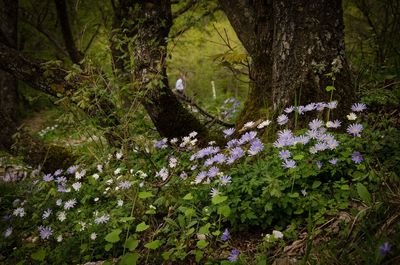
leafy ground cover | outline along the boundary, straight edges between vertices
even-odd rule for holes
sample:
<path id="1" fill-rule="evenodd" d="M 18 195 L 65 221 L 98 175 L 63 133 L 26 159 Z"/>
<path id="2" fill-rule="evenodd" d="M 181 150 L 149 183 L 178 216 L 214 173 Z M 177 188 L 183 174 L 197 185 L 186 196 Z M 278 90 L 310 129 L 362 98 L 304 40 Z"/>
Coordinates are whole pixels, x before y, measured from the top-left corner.
<path id="1" fill-rule="evenodd" d="M 199 146 L 194 132 L 181 139 L 137 139 L 130 145 L 118 150 L 101 147 L 102 134 L 97 134 L 99 142 L 83 140 L 78 150 L 85 155 L 75 165 L 45 174 L 38 168 L 24 168 L 25 173 L 4 172 L 1 184 L 1 261 L 7 264 L 80 264 L 93 261 L 102 261 L 106 264 L 365 264 L 394 264 L 399 258 L 399 210 L 400 206 L 398 168 L 399 150 L 395 116 L 383 113 L 377 123 L 375 114 L 363 103 L 354 104 L 343 120 L 328 120 L 339 106 L 333 101 L 307 104 L 303 106 L 288 106 L 277 119 L 249 122 L 239 131 L 232 128 L 221 131 L 227 141 L 223 146 L 211 141 L 207 146 Z M 58 126 L 45 124 L 38 133 L 41 137 L 51 141 L 65 137 L 65 132 L 77 133 L 62 119 Z M 279 130 L 272 142 L 260 136 L 271 126 L 278 126 Z M 80 128 L 86 132 L 73 136 L 79 140 L 81 134 L 96 135 L 93 130 Z M 2 165 L 11 164 L 3 158 Z"/>

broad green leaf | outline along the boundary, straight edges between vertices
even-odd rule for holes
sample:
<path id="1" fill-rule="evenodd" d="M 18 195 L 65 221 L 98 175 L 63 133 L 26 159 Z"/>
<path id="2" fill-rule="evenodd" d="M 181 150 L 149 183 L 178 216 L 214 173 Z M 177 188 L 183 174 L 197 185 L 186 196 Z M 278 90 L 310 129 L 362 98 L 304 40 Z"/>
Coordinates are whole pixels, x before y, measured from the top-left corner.
<path id="1" fill-rule="evenodd" d="M 136 265 L 139 258 L 139 255 L 136 253 L 130 253 L 126 254 L 121 258 L 120 265 Z"/>
<path id="2" fill-rule="evenodd" d="M 197 247 L 201 249 L 205 248 L 208 244 L 209 243 L 205 240 L 199 240 L 196 244 Z"/>
<path id="3" fill-rule="evenodd" d="M 135 250 L 137 247 L 140 241 L 131 237 L 129 237 L 125 244 L 125 247 L 129 249 L 131 251 Z"/>
<path id="4" fill-rule="evenodd" d="M 107 252 L 108 251 L 113 247 L 113 244 L 109 244 L 111 243 L 107 244 L 104 246 L 104 248 Z"/>
<path id="5" fill-rule="evenodd" d="M 200 226 L 199 233 L 199 234 L 203 234 L 208 235 L 209 233 L 209 228 L 212 226 L 210 225 L 212 224 L 208 223 L 206 224 L 201 227 Z"/>
<path id="6" fill-rule="evenodd" d="M 194 233 L 195 229 L 193 227 L 189 229 L 186 233 L 187 236 L 189 236 Z"/>
<path id="7" fill-rule="evenodd" d="M 335 89 L 335 87 L 333 86 L 327 86 L 326 89 L 327 92 L 334 91 Z"/>
<path id="8" fill-rule="evenodd" d="M 372 204 L 370 203 L 372 202 L 371 195 L 366 187 L 361 183 L 357 183 L 356 189 L 359 196 L 362 200 L 368 204 Z"/>
<path id="9" fill-rule="evenodd" d="M 314 181 L 312 185 L 312 189 L 314 189 L 318 188 L 321 184 L 321 182 L 319 181 Z"/>
<path id="10" fill-rule="evenodd" d="M 215 205 L 223 202 L 227 200 L 228 198 L 227 196 L 217 195 L 213 197 L 212 200 L 212 204 Z"/>
<path id="11" fill-rule="evenodd" d="M 120 229 L 116 229 L 106 235 L 105 238 L 106 241 L 111 243 L 115 243 L 119 241 L 120 239 L 119 234 L 123 231 Z"/>
<path id="12" fill-rule="evenodd" d="M 194 215 L 195 214 L 195 210 L 192 208 L 187 208 L 184 212 L 184 213 L 186 217 L 190 217 Z"/>
<path id="13" fill-rule="evenodd" d="M 229 217 L 231 213 L 231 210 L 229 206 L 228 205 L 224 205 L 219 207 L 218 208 L 217 212 L 225 217 Z"/>
<path id="14" fill-rule="evenodd" d="M 161 245 L 161 241 L 159 240 L 156 240 L 152 241 L 144 245 L 145 247 L 149 249 L 154 250 L 160 247 Z"/>
<path id="15" fill-rule="evenodd" d="M 134 220 L 134 217 L 121 217 L 120 220 L 122 222 L 128 222 Z"/>
<path id="16" fill-rule="evenodd" d="M 46 250 L 44 248 L 40 248 L 39 250 L 31 254 L 31 258 L 34 260 L 39 261 L 44 261 L 46 254 Z"/>
<path id="17" fill-rule="evenodd" d="M 155 196 L 150 192 L 149 192 L 141 191 L 143 192 L 139 192 L 139 198 L 144 199 L 149 198 Z"/>
<path id="18" fill-rule="evenodd" d="M 295 160 L 302 160 L 304 157 L 304 155 L 300 154 L 296 155 L 292 158 Z"/>
<path id="19" fill-rule="evenodd" d="M 136 226 L 136 232 L 141 232 L 149 228 L 149 225 L 148 225 L 144 222 L 141 223 Z"/>
<path id="20" fill-rule="evenodd" d="M 186 194 L 183 198 L 183 200 L 192 200 L 193 199 L 193 195 L 190 193 Z"/>

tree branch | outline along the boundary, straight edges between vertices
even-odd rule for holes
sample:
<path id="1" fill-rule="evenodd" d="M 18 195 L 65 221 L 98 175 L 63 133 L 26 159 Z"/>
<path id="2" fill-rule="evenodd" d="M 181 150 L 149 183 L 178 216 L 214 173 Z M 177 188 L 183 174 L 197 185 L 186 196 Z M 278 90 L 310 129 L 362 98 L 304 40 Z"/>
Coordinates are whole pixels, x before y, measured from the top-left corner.
<path id="1" fill-rule="evenodd" d="M 66 4 L 65 0 L 54 0 L 55 2 L 57 13 L 58 18 L 60 22 L 61 29 L 63 37 L 67 51 L 73 63 L 78 64 L 80 63 L 84 56 L 76 47 L 73 38 L 69 20 L 68 15 Z"/>

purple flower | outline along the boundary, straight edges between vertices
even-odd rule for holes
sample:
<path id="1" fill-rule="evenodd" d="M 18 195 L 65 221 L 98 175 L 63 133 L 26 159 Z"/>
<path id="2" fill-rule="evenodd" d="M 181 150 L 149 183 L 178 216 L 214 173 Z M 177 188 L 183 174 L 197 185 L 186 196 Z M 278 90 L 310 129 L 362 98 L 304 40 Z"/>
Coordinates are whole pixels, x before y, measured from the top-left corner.
<path id="1" fill-rule="evenodd" d="M 327 104 L 323 102 L 319 102 L 315 104 L 315 109 L 318 111 L 322 111 L 326 106 L 327 108 Z"/>
<path id="2" fill-rule="evenodd" d="M 129 189 L 132 185 L 133 184 L 129 181 L 123 181 L 119 183 L 118 187 L 122 189 Z"/>
<path id="3" fill-rule="evenodd" d="M 381 254 L 384 255 L 385 255 L 390 252 L 392 246 L 391 245 L 389 242 L 386 242 L 380 246 L 379 249 Z"/>
<path id="4" fill-rule="evenodd" d="M 334 122 L 330 121 L 329 120 L 326 124 L 326 127 L 331 128 L 337 128 L 341 126 L 341 121 L 337 120 L 333 121 Z"/>
<path id="5" fill-rule="evenodd" d="M 221 237 L 221 240 L 225 242 L 229 240 L 230 236 L 230 234 L 228 230 L 229 229 L 225 229 Z"/>
<path id="6" fill-rule="evenodd" d="M 278 115 L 277 122 L 279 125 L 283 125 L 287 123 L 288 121 L 288 117 L 284 114 L 283 114 L 279 116 Z"/>
<path id="7" fill-rule="evenodd" d="M 49 239 L 53 232 L 51 227 L 49 227 L 39 226 L 38 230 L 39 230 L 40 237 L 43 239 Z"/>
<path id="8" fill-rule="evenodd" d="M 204 162 L 204 166 L 206 167 L 210 167 L 209 166 L 213 165 L 214 161 L 215 163 L 214 159 L 210 158 L 209 158 Z"/>
<path id="9" fill-rule="evenodd" d="M 361 134 L 360 134 L 363 129 L 363 126 L 361 124 L 355 123 L 357 124 L 352 124 L 348 126 L 347 131 L 350 134 L 354 136 L 361 137 Z"/>
<path id="10" fill-rule="evenodd" d="M 226 160 L 227 159 L 225 155 L 220 153 L 218 154 L 217 154 L 211 159 L 218 164 L 223 164 Z"/>
<path id="11" fill-rule="evenodd" d="M 294 106 L 290 106 L 290 107 L 285 108 L 284 112 L 288 114 L 294 111 L 295 109 L 295 107 Z"/>
<path id="12" fill-rule="evenodd" d="M 315 119 L 309 123 L 309 126 L 311 130 L 315 130 L 319 128 L 323 125 L 323 122 L 322 121 L 318 119 Z"/>
<path id="13" fill-rule="evenodd" d="M 61 175 L 62 171 L 63 170 L 59 169 L 55 171 L 53 175 L 56 176 L 57 176 Z"/>
<path id="14" fill-rule="evenodd" d="M 67 182 L 67 178 L 63 176 L 59 176 L 61 177 L 57 177 L 55 180 L 56 183 L 66 183 Z"/>
<path id="15" fill-rule="evenodd" d="M 294 140 L 296 143 L 300 143 L 304 145 L 306 145 L 310 140 L 310 138 L 309 137 L 304 135 L 300 135 L 300 136 L 294 138 Z"/>
<path id="16" fill-rule="evenodd" d="M 225 139 L 226 138 L 230 136 L 235 132 L 235 128 L 230 128 L 228 129 L 227 129 L 223 131 Z"/>
<path id="17" fill-rule="evenodd" d="M 230 254 L 228 258 L 229 261 L 232 262 L 236 262 L 238 259 L 238 257 L 240 253 L 240 251 L 236 249 L 233 249 Z"/>
<path id="18" fill-rule="evenodd" d="M 293 168 L 296 167 L 296 162 L 293 160 L 287 159 L 282 162 L 282 166 L 287 169 Z"/>
<path id="19" fill-rule="evenodd" d="M 232 159 L 235 160 L 240 158 L 244 156 L 245 153 L 244 152 L 241 147 L 236 147 L 234 148 L 229 151 Z"/>
<path id="20" fill-rule="evenodd" d="M 207 174 L 210 178 L 214 178 L 219 173 L 219 169 L 216 167 L 214 166 L 210 168 Z"/>
<path id="21" fill-rule="evenodd" d="M 316 164 L 318 169 L 321 169 L 323 165 L 321 161 L 317 161 Z"/>
<path id="22" fill-rule="evenodd" d="M 43 181 L 45 182 L 49 182 L 53 180 L 55 178 L 51 175 L 53 174 L 47 174 L 43 177 Z"/>
<path id="23" fill-rule="evenodd" d="M 309 109 L 305 109 L 307 108 L 303 106 L 298 106 L 296 109 L 296 110 L 299 115 L 303 115 L 305 111 L 313 110 L 313 108 Z M 311 104 L 307 105 L 308 106 Z"/>
<path id="24" fill-rule="evenodd" d="M 163 149 L 167 147 L 167 144 L 165 144 L 169 141 L 168 140 L 167 138 L 162 138 L 164 139 L 155 142 L 154 147 L 158 149 Z"/>
<path id="25" fill-rule="evenodd" d="M 13 228 L 12 227 L 8 227 L 4 232 L 4 234 L 3 234 L 5 238 L 9 237 L 12 233 L 13 232 Z"/>
<path id="26" fill-rule="evenodd" d="M 362 103 L 357 103 L 353 104 L 351 108 L 353 112 L 361 112 L 365 110 L 366 109 L 367 109 L 366 105 Z"/>
<path id="27" fill-rule="evenodd" d="M 336 158 L 334 158 L 328 161 L 328 162 L 333 165 L 336 165 L 338 161 L 338 159 Z"/>
<path id="28" fill-rule="evenodd" d="M 283 160 L 285 160 L 291 157 L 291 154 L 289 150 L 281 150 L 278 155 L 280 159 L 281 158 Z"/>
<path id="29" fill-rule="evenodd" d="M 67 170 L 68 173 L 70 174 L 74 174 L 75 172 L 79 167 L 79 165 L 72 165 L 74 166 L 70 166 Z"/>
<path id="30" fill-rule="evenodd" d="M 263 145 L 261 141 L 257 138 L 252 141 L 251 141 L 249 150 L 248 151 L 248 152 L 251 156 L 255 155 L 263 150 Z"/>
<path id="31" fill-rule="evenodd" d="M 57 186 L 57 191 L 61 193 L 63 193 L 67 192 L 67 188 L 66 188 L 65 184 L 61 184 Z"/>
<path id="32" fill-rule="evenodd" d="M 243 144 L 248 142 L 252 140 L 256 137 L 257 133 L 258 132 L 253 131 L 249 131 L 251 132 L 248 132 L 243 135 L 242 136 L 239 141 L 239 144 Z"/>
<path id="33" fill-rule="evenodd" d="M 303 111 L 307 111 L 306 112 L 314 110 L 316 108 L 316 104 L 314 103 L 309 103 L 311 104 L 307 104 L 303 109 Z"/>
<path id="34" fill-rule="evenodd" d="M 197 184 L 201 183 L 204 179 L 206 176 L 207 178 L 207 172 L 203 171 L 202 171 L 196 176 L 195 180 L 195 184 Z"/>
<path id="35" fill-rule="evenodd" d="M 356 151 L 354 152 L 353 152 L 352 156 L 352 160 L 357 164 L 361 163 L 363 160 L 363 158 L 360 152 Z"/>

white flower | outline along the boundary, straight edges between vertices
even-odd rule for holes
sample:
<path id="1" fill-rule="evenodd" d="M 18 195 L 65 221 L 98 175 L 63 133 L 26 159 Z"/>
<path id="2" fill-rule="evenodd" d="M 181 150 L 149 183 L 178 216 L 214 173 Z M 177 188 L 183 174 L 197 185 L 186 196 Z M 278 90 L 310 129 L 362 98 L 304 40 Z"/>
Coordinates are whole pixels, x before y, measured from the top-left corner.
<path id="1" fill-rule="evenodd" d="M 121 207 L 122 207 L 124 203 L 123 200 L 118 200 L 117 203 L 118 206 Z"/>
<path id="2" fill-rule="evenodd" d="M 176 138 L 172 138 L 170 141 L 171 144 L 176 144 L 178 141 L 178 139 Z"/>
<path id="3" fill-rule="evenodd" d="M 121 152 L 117 152 L 116 155 L 115 154 L 117 160 L 120 160 L 122 158 L 123 154 Z"/>
<path id="4" fill-rule="evenodd" d="M 120 174 L 121 170 L 121 168 L 117 168 L 114 172 L 115 176 L 116 175 Z"/>
<path id="5" fill-rule="evenodd" d="M 245 123 L 243 127 L 243 129 L 249 128 L 254 127 L 252 126 L 256 123 L 254 121 L 250 121 L 246 123 Z"/>
<path id="6" fill-rule="evenodd" d="M 272 234 L 276 239 L 280 239 L 283 238 L 283 233 L 279 231 L 275 230 L 273 230 Z"/>
<path id="7" fill-rule="evenodd" d="M 13 228 L 11 227 L 9 227 L 5 230 L 4 235 L 5 238 L 9 237 L 12 233 L 13 232 Z"/>
<path id="8" fill-rule="evenodd" d="M 107 185 L 111 185 L 113 182 L 113 180 L 111 179 L 107 180 L 106 183 Z"/>
<path id="9" fill-rule="evenodd" d="M 48 209 L 44 211 L 42 215 L 42 219 L 46 219 L 51 215 L 52 211 L 51 209 Z"/>
<path id="10" fill-rule="evenodd" d="M 76 182 L 72 184 L 72 188 L 73 187 L 75 191 L 77 191 L 81 188 L 82 184 L 80 182 Z"/>
<path id="11" fill-rule="evenodd" d="M 97 165 L 97 169 L 100 173 L 103 172 L 103 165 L 99 164 Z"/>
<path id="12" fill-rule="evenodd" d="M 63 239 L 62 235 L 59 235 L 56 240 L 58 241 L 56 242 L 61 242 Z"/>
<path id="13" fill-rule="evenodd" d="M 165 168 L 162 168 L 158 173 L 157 171 L 156 176 L 161 177 L 161 178 L 164 182 L 168 177 L 169 173 L 167 168 L 163 167 Z"/>
<path id="14" fill-rule="evenodd" d="M 79 172 L 77 172 L 79 171 L 75 172 L 75 178 L 78 180 L 85 176 L 86 172 L 86 170 L 83 170 Z"/>
<path id="15" fill-rule="evenodd" d="M 86 228 L 87 224 L 85 222 L 81 221 L 79 223 L 80 227 L 81 225 L 80 231 L 84 231 Z"/>
<path id="16" fill-rule="evenodd" d="M 61 206 L 62 204 L 62 199 L 58 199 L 56 202 L 57 207 L 58 206 Z"/>
<path id="17" fill-rule="evenodd" d="M 173 157 L 172 156 L 169 160 L 169 167 L 171 168 L 175 168 L 177 166 L 178 162 L 177 158 Z"/>
<path id="18" fill-rule="evenodd" d="M 190 133 L 189 136 L 191 138 L 193 138 L 197 136 L 198 134 L 198 133 L 194 131 Z"/>
<path id="19" fill-rule="evenodd" d="M 97 236 L 97 234 L 96 233 L 92 233 L 90 236 L 91 241 L 92 240 L 96 240 Z"/>
<path id="20" fill-rule="evenodd" d="M 301 192 L 304 197 L 305 195 L 306 197 L 307 193 L 306 189 L 302 189 Z"/>
<path id="21" fill-rule="evenodd" d="M 262 122 L 256 127 L 259 129 L 261 129 L 269 125 L 271 122 L 270 120 L 266 120 Z"/>
<path id="22" fill-rule="evenodd" d="M 98 180 L 99 179 L 99 175 L 96 173 L 92 175 L 93 179 Z"/>
<path id="23" fill-rule="evenodd" d="M 25 214 L 25 211 L 23 207 L 19 207 L 13 211 L 13 215 L 16 216 L 22 217 L 25 216 L 26 212 Z"/>
<path id="24" fill-rule="evenodd" d="M 57 219 L 61 222 L 65 221 L 66 219 L 66 215 L 65 211 L 60 211 L 62 212 L 58 212 L 57 217 Z"/>
<path id="25" fill-rule="evenodd" d="M 96 202 L 100 199 L 97 197 L 93 199 L 95 200 L 94 201 Z"/>
<path id="26" fill-rule="evenodd" d="M 77 202 L 76 199 L 71 199 L 67 201 L 66 201 L 64 205 L 64 209 L 68 210 L 72 208 L 74 208 L 74 206 L 75 206 Z"/>
<path id="27" fill-rule="evenodd" d="M 106 215 L 103 215 L 99 217 L 95 218 L 95 222 L 96 224 L 100 224 L 107 223 L 109 221 L 110 217 L 108 214 L 104 214 Z"/>
<path id="28" fill-rule="evenodd" d="M 352 120 L 350 121 L 355 120 L 357 119 L 357 118 L 356 114 L 352 112 L 351 114 L 350 112 L 350 114 L 346 116 L 348 120 Z"/>

